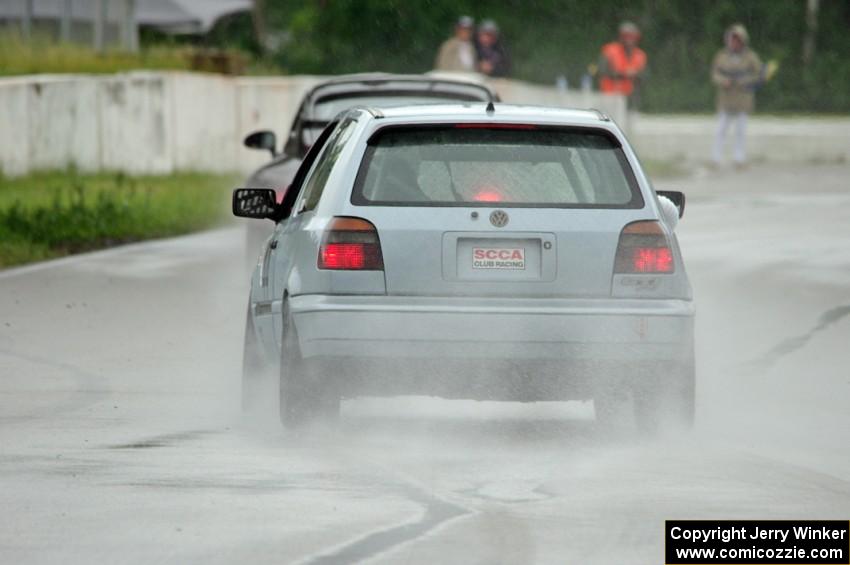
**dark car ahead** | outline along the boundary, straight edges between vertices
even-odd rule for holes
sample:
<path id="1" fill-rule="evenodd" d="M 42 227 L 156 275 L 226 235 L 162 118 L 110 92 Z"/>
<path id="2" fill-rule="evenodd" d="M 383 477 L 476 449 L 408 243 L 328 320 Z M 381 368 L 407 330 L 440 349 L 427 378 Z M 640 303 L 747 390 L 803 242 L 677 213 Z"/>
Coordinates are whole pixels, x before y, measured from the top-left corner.
<path id="1" fill-rule="evenodd" d="M 278 152 L 278 142 L 274 133 L 268 130 L 254 131 L 243 140 L 246 147 L 270 151 L 273 157 L 271 161 L 253 172 L 246 181 L 244 187 L 276 189 L 279 200 L 292 180 L 303 158 L 320 133 L 338 113 L 356 106 L 382 107 L 453 102 L 483 102 L 498 101 L 498 95 L 486 85 L 468 80 L 420 75 L 403 75 L 380 73 L 369 73 L 339 76 L 321 83 L 307 92 L 302 100 L 282 149 Z M 247 254 L 252 260 L 261 247 L 271 233 L 271 227 L 254 221 L 247 229 Z"/>

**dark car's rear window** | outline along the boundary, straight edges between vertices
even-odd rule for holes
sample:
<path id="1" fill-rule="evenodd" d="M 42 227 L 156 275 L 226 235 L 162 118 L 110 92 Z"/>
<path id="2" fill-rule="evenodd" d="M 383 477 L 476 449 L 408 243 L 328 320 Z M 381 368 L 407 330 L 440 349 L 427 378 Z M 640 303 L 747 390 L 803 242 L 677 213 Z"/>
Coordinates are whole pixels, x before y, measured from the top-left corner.
<path id="1" fill-rule="evenodd" d="M 617 141 L 602 130 L 574 128 L 539 128 L 531 126 L 484 126 L 476 124 L 462 124 L 457 126 L 414 128 L 385 128 L 372 137 L 355 183 L 352 202 L 358 205 L 437 206 L 465 206 L 488 203 L 503 206 L 638 208 L 644 205 L 634 175 Z"/>

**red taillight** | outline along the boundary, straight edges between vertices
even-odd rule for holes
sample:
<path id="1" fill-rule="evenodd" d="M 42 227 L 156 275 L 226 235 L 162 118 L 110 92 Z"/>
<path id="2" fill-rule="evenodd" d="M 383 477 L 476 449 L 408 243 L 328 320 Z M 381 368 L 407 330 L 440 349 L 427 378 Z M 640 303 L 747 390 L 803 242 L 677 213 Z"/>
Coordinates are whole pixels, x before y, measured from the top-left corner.
<path id="1" fill-rule="evenodd" d="M 614 269 L 615 274 L 635 274 L 672 273 L 675 268 L 674 260 L 667 235 L 658 221 L 638 221 L 627 225 L 620 234 Z"/>
<path id="2" fill-rule="evenodd" d="M 646 248 L 640 247 L 631 250 L 632 256 L 631 262 L 634 272 L 643 273 L 673 272 L 673 257 L 670 248 Z"/>
<path id="3" fill-rule="evenodd" d="M 364 244 L 360 243 L 329 243 L 322 247 L 321 252 L 320 268 L 328 269 L 357 270 L 363 269 L 366 264 L 366 252 Z"/>
<path id="4" fill-rule="evenodd" d="M 381 249 L 376 228 L 369 222 L 360 218 L 336 217 L 330 221 L 324 234 L 322 243 L 319 250 L 317 265 L 319 269 L 332 270 L 383 270 L 383 263 Z"/>

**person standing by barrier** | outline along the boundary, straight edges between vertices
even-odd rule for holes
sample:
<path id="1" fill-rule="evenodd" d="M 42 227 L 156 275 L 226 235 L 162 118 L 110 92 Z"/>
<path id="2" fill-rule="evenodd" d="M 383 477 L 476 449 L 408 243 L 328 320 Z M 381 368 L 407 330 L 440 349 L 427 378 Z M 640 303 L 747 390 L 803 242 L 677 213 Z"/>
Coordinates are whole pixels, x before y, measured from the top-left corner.
<path id="1" fill-rule="evenodd" d="M 749 38 L 745 26 L 735 23 L 726 30 L 724 37 L 725 46 L 715 55 L 711 70 L 711 79 L 717 90 L 717 99 L 718 122 L 713 149 L 713 164 L 718 167 L 723 163 L 725 140 L 730 124 L 734 123 L 734 135 L 733 158 L 736 168 L 746 167 L 746 130 L 748 115 L 754 110 L 754 91 L 763 82 L 763 65 L 757 54 L 749 48 Z"/>
<path id="2" fill-rule="evenodd" d="M 628 110 L 633 110 L 638 107 L 640 82 L 646 70 L 647 62 L 646 53 L 638 46 L 641 36 L 640 30 L 634 23 L 626 21 L 620 24 L 618 31 L 618 40 L 606 44 L 602 48 L 598 66 L 599 85 L 600 91 L 604 94 L 618 94 L 626 97 Z"/>
<path id="3" fill-rule="evenodd" d="M 485 20 L 478 29 L 477 40 L 478 70 L 485 75 L 495 77 L 505 77 L 509 75 L 511 70 L 511 61 L 497 24 L 491 20 Z"/>
<path id="4" fill-rule="evenodd" d="M 454 36 L 446 40 L 441 46 L 436 59 L 434 69 L 443 71 L 464 72 L 475 72 L 477 55 L 472 39 L 474 30 L 474 19 L 468 16 L 462 16 L 457 21 L 454 31 Z"/>

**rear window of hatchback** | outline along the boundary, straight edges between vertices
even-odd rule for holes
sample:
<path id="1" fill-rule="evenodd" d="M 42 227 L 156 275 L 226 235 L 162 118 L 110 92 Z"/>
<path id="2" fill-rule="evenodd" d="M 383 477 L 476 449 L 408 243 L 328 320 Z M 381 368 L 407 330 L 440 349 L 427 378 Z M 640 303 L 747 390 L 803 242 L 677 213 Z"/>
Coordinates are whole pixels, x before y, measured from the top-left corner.
<path id="1" fill-rule="evenodd" d="M 443 126 L 413 127 L 385 127 L 372 136 L 356 179 L 352 199 L 354 205 L 407 206 L 473 206 L 595 208 L 642 208 L 644 204 L 637 182 L 618 141 L 605 131 L 587 128 L 559 128 L 517 124 L 459 124 Z"/>

